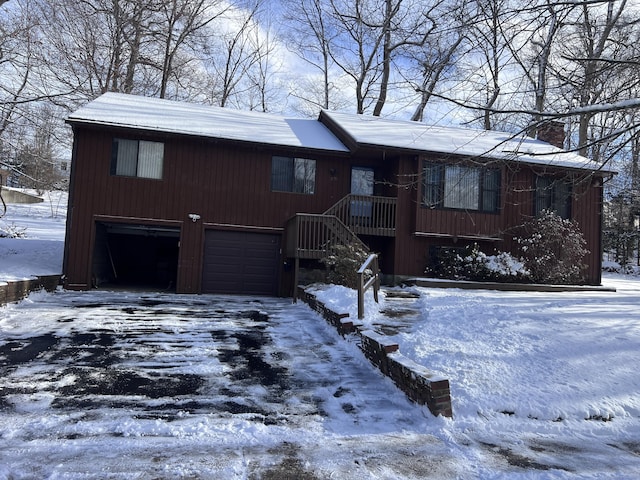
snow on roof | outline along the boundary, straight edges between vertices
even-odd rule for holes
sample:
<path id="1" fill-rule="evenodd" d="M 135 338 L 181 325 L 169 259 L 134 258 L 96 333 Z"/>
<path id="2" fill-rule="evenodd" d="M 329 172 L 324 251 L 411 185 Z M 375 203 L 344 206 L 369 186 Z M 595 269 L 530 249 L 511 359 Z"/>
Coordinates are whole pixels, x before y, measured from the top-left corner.
<path id="1" fill-rule="evenodd" d="M 436 153 L 519 161 L 524 163 L 567 167 L 593 171 L 601 169 L 599 165 L 589 159 L 572 152 L 567 152 L 544 142 L 521 135 L 456 127 L 432 126 L 417 122 L 337 112 L 321 111 L 320 120 L 286 117 L 258 112 L 237 110 L 116 93 L 106 93 L 71 114 L 66 121 L 70 123 L 79 123 L 138 129 L 237 141 L 334 152 L 346 152 L 350 150 L 329 130 L 338 127 L 357 145 L 385 149 L 395 149 L 415 152 Z"/>
<path id="2" fill-rule="evenodd" d="M 420 152 L 438 153 L 490 158 L 502 160 L 515 160 L 526 163 L 566 167 L 590 170 L 598 170 L 600 166 L 591 160 L 575 153 L 565 151 L 542 141 L 533 139 L 523 135 L 515 135 L 509 133 L 454 127 L 433 126 L 418 122 L 397 120 L 363 115 L 335 112 L 323 111 L 320 118 L 325 117 L 332 123 L 336 125 L 358 145 L 379 148 L 390 148 Z"/>
<path id="3" fill-rule="evenodd" d="M 329 151 L 347 152 L 348 150 L 323 124 L 314 119 L 288 118 L 270 114 L 216 107 L 117 93 L 106 93 L 71 114 L 66 121 L 76 123 L 103 125 L 206 137 L 220 139 Z"/>

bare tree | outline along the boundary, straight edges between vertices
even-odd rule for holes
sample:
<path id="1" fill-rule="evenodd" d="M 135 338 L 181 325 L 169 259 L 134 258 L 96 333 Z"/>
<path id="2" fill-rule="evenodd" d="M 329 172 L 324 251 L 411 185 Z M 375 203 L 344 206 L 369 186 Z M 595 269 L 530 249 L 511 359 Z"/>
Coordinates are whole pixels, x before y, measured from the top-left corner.
<path id="1" fill-rule="evenodd" d="M 17 186 L 36 189 L 40 195 L 47 190 L 59 189 L 64 186 L 61 168 L 57 151 L 60 144 L 56 133 L 59 128 L 58 113 L 50 104 L 43 103 L 38 105 L 34 104 L 28 108 L 29 122 L 21 122 L 24 128 L 20 129 L 19 139 L 11 159 L 13 175 L 13 184 Z"/>
<path id="2" fill-rule="evenodd" d="M 519 88 L 523 93 L 521 101 L 525 104 L 529 103 L 527 99 L 528 92 L 532 92 L 533 100 L 533 110 L 537 112 L 544 112 L 547 107 L 547 102 L 552 95 L 550 83 L 554 64 L 554 53 L 561 48 L 558 38 L 567 18 L 575 7 L 575 4 L 568 3 L 560 4 L 551 0 L 541 0 L 520 8 L 521 25 L 526 25 L 507 45 L 515 62 L 521 69 L 523 81 Z M 524 122 L 529 124 L 528 135 L 533 138 L 537 137 L 539 127 L 543 124 L 544 120 L 541 115 L 535 114 L 529 119 L 525 118 Z M 555 92 L 556 100 L 560 93 Z M 557 81 L 553 87 L 557 87 Z"/>
<path id="3" fill-rule="evenodd" d="M 484 95 L 481 105 L 482 116 L 481 121 L 484 130 L 491 130 L 495 128 L 495 107 L 503 90 L 503 83 L 508 80 L 503 80 L 503 71 L 507 69 L 511 62 L 508 45 L 511 39 L 504 36 L 503 23 L 507 22 L 514 13 L 510 8 L 507 0 L 487 0 L 476 3 L 476 13 L 470 25 L 469 35 L 473 38 L 474 48 L 482 62 L 478 65 L 472 67 L 474 71 L 472 83 L 477 85 L 475 89 Z"/>
<path id="4" fill-rule="evenodd" d="M 373 111 L 374 116 L 380 116 L 387 99 L 393 61 L 397 53 L 404 50 L 423 47 L 432 33 L 437 29 L 437 23 L 433 15 L 441 3 L 438 0 L 426 5 L 422 2 L 416 3 L 405 0 L 384 0 L 384 14 L 381 26 L 383 39 L 382 46 L 382 71 L 378 96 Z"/>
<path id="5" fill-rule="evenodd" d="M 330 75 L 331 61 L 329 48 L 333 40 L 334 34 L 331 30 L 327 11 L 328 3 L 322 0 L 286 0 L 283 4 L 285 9 L 284 18 L 289 29 L 283 34 L 289 48 L 313 69 L 319 71 L 322 77 L 321 96 L 321 101 L 317 101 L 309 96 L 309 86 L 305 85 L 303 93 L 299 94 L 305 101 L 316 104 L 321 108 L 329 109 L 331 104 L 330 97 L 332 89 Z"/>
<path id="6" fill-rule="evenodd" d="M 46 95 L 38 83 L 40 63 L 39 53 L 40 47 L 37 40 L 36 30 L 38 23 L 38 19 L 31 10 L 31 3 L 27 1 L 23 3 L 13 3 L 11 11 L 0 16 L 0 141 L 5 151 L 15 151 L 18 137 L 13 134 L 15 123 L 29 118 L 27 111 L 29 105 L 42 100 Z M 0 159 L 1 165 L 7 166 L 5 159 Z"/>
<path id="7" fill-rule="evenodd" d="M 621 99 L 626 95 L 624 87 L 621 92 L 611 88 L 621 76 L 623 70 L 631 64 L 612 60 L 628 58 L 630 35 L 640 24 L 640 19 L 626 16 L 627 0 L 613 0 L 602 4 L 585 2 L 577 10 L 577 14 L 571 23 L 563 42 L 564 50 L 562 56 L 566 63 L 557 73 L 570 95 L 568 99 L 573 107 L 579 107 L 582 111 L 577 115 L 578 121 L 577 146 L 581 154 L 585 156 L 589 154 L 589 146 L 595 139 L 589 132 L 597 113 L 588 107 L 596 104 L 611 103 Z"/>
<path id="8" fill-rule="evenodd" d="M 369 104 L 373 102 L 373 97 L 372 93 L 381 75 L 381 67 L 380 48 L 383 38 L 380 32 L 369 27 L 369 25 L 380 24 L 379 13 L 381 9 L 380 5 L 371 5 L 365 0 L 356 0 L 352 2 L 337 0 L 329 0 L 333 27 L 337 34 L 329 50 L 332 61 L 343 73 L 353 81 L 355 92 L 356 113 L 364 113 Z"/>
<path id="9" fill-rule="evenodd" d="M 388 98 L 389 89 L 393 81 L 393 71 L 400 57 L 405 57 L 410 49 L 422 47 L 436 27 L 436 21 L 431 16 L 440 4 L 438 1 L 427 4 L 410 0 L 358 0 L 351 2 L 340 0 L 329 0 L 332 26 L 336 34 L 328 49 L 332 60 L 354 83 L 357 113 L 364 113 L 369 106 L 373 106 L 373 115 L 380 115 Z"/>
<path id="10" fill-rule="evenodd" d="M 222 1 L 214 0 L 165 0 L 159 2 L 157 7 L 158 15 L 153 27 L 151 34 L 162 45 L 162 55 L 158 65 L 161 73 L 161 77 L 159 95 L 161 99 L 166 97 L 169 82 L 176 68 L 175 62 L 182 47 L 190 42 L 196 35 L 227 10 Z"/>
<path id="11" fill-rule="evenodd" d="M 92 98 L 107 91 L 143 92 L 142 88 L 137 89 L 134 83 L 135 70 L 139 66 L 138 57 L 142 44 L 141 21 L 142 11 L 149 8 L 149 0 L 134 2 L 130 0 L 88 0 L 80 2 L 66 0 L 39 1 L 39 14 L 44 19 L 42 33 L 48 47 L 46 51 L 48 63 L 51 67 L 50 82 L 60 85 L 69 90 L 74 90 L 80 98 Z"/>
<path id="12" fill-rule="evenodd" d="M 413 61 L 418 65 L 420 82 L 407 78 L 407 80 L 414 85 L 414 89 L 420 95 L 418 103 L 411 118 L 414 121 L 423 121 L 424 111 L 433 94 L 444 79 L 453 78 L 454 72 L 457 72 L 456 63 L 463 57 L 466 52 L 462 51 L 462 47 L 467 40 L 466 32 L 469 24 L 469 19 L 467 13 L 467 1 L 463 0 L 462 2 L 452 2 L 448 4 L 442 4 L 442 12 L 439 16 L 438 28 L 426 40 L 420 49 L 416 51 Z"/>
<path id="13" fill-rule="evenodd" d="M 258 15 L 260 8 L 260 2 L 256 2 L 250 9 L 231 9 L 216 25 L 219 34 L 204 50 L 204 63 L 209 79 L 209 92 L 208 96 L 210 103 L 225 107 L 233 103 L 239 107 L 255 108 L 251 93 L 266 79 L 269 59 L 273 48 L 267 30 L 263 30 L 258 20 Z"/>
<path id="14" fill-rule="evenodd" d="M 281 65 L 275 59 L 276 44 L 269 21 L 262 21 L 260 28 L 254 28 L 251 33 L 251 40 L 255 54 L 255 62 L 252 68 L 248 72 L 248 77 L 250 81 L 254 86 L 249 92 L 250 100 L 249 109 L 258 111 L 267 112 L 271 110 L 270 105 L 275 102 L 280 95 L 273 86 L 273 80 Z"/>

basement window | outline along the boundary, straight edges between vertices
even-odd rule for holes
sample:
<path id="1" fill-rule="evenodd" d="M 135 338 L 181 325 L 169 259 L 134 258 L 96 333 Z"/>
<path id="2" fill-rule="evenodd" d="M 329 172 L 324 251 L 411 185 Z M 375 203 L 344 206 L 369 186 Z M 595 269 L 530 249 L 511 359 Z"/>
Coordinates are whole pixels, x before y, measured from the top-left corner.
<path id="1" fill-rule="evenodd" d="M 156 179 L 162 179 L 164 150 L 164 143 L 139 140 L 121 139 L 115 138 L 113 141 L 111 166 L 111 175 L 133 177 Z"/>

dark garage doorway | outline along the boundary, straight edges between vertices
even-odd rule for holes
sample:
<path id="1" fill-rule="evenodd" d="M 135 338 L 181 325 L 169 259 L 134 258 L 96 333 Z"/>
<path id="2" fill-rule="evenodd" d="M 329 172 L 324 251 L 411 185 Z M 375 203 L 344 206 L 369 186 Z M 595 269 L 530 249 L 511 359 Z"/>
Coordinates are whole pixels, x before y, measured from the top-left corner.
<path id="1" fill-rule="evenodd" d="M 109 285 L 175 291 L 179 251 L 180 229 L 176 227 L 167 227 L 144 225 L 97 222 L 92 267 L 94 287 L 103 287 Z"/>
<path id="2" fill-rule="evenodd" d="M 248 294 L 253 295 L 277 295 L 279 283 L 280 242 L 281 234 L 259 233 L 241 231 L 207 230 L 205 234 L 205 243 L 203 264 L 202 293 L 209 293 Z"/>

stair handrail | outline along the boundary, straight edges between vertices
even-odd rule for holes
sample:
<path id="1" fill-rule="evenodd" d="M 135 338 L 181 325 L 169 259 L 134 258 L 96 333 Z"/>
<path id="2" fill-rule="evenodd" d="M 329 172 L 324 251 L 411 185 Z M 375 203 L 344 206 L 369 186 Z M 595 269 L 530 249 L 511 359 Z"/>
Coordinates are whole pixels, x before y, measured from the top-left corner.
<path id="1" fill-rule="evenodd" d="M 304 214 L 298 213 L 287 222 L 287 225 L 293 227 L 292 236 L 295 242 L 293 246 L 288 242 L 287 249 L 287 253 L 290 254 L 295 251 L 294 257 L 297 257 L 301 248 L 300 235 L 303 229 L 303 222 L 310 219 L 317 220 L 319 225 L 323 225 L 331 235 L 322 235 L 318 238 L 314 238 L 310 250 L 324 251 L 327 252 L 334 246 L 339 245 L 357 245 L 367 250 L 369 250 L 359 237 L 353 232 L 339 218 L 334 215 L 314 214 Z"/>
<path id="2" fill-rule="evenodd" d="M 347 194 L 330 207 L 323 213 L 326 215 L 334 215 L 340 219 L 346 225 L 356 233 L 378 235 L 384 230 L 387 235 L 391 232 L 395 231 L 396 221 L 396 206 L 397 198 L 384 196 L 376 196 L 352 194 Z"/>

